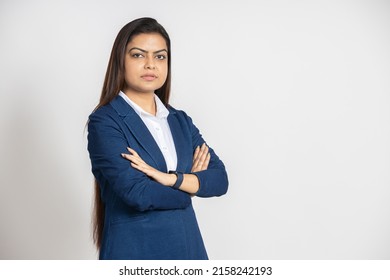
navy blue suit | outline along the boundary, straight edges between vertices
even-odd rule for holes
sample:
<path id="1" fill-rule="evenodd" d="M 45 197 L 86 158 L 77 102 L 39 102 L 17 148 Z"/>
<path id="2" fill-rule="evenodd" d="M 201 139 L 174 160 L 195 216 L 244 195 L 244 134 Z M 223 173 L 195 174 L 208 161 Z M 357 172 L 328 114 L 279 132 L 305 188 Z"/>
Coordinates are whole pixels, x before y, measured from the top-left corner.
<path id="1" fill-rule="evenodd" d="M 102 246 L 100 252 L 99 259 L 208 259 L 191 202 L 191 196 L 187 193 L 162 185 L 151 179 L 143 173 L 131 167 L 129 161 L 121 157 L 121 153 L 128 153 L 126 146 L 134 149 L 146 163 L 163 172 L 168 172 L 164 158 L 157 144 L 141 119 L 133 109 L 118 95 L 113 101 L 92 113 L 89 118 L 88 131 L 88 148 L 92 165 L 92 171 L 100 186 L 101 196 L 105 206 L 105 215 Z M 190 118 L 182 111 L 169 107 L 168 121 L 172 134 L 178 158 L 177 170 L 186 173 L 191 172 L 194 149 L 205 142 Z M 194 173 L 198 178 L 200 183 L 200 189 L 196 195 L 200 197 L 220 196 L 226 193 L 228 186 L 228 179 L 224 165 L 210 147 L 211 159 L 207 170 Z"/>

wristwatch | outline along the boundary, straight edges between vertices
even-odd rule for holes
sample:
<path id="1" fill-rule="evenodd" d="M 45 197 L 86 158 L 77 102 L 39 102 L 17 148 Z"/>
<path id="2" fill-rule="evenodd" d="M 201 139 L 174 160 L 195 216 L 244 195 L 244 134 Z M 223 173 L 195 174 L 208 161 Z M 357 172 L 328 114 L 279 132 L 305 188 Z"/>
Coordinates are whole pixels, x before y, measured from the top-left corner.
<path id="1" fill-rule="evenodd" d="M 182 172 L 174 171 L 169 171 L 169 174 L 175 174 L 177 177 L 177 179 L 175 183 L 172 187 L 174 189 L 179 189 L 179 188 L 181 185 L 183 181 L 184 177 Z"/>

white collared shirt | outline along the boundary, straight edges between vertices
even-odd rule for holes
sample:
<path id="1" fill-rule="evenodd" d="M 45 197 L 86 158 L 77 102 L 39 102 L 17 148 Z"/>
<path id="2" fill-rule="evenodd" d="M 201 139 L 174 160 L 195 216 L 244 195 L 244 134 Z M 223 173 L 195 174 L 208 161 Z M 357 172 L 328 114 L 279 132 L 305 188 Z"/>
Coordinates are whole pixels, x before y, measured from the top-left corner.
<path id="1" fill-rule="evenodd" d="M 167 119 L 169 112 L 157 95 L 154 95 L 156 106 L 156 116 L 149 113 L 144 110 L 130 99 L 120 90 L 119 94 L 135 111 L 140 117 L 144 123 L 147 127 L 153 137 L 161 151 L 164 157 L 168 170 L 176 170 L 177 166 L 177 156 L 175 147 L 172 135 Z"/>

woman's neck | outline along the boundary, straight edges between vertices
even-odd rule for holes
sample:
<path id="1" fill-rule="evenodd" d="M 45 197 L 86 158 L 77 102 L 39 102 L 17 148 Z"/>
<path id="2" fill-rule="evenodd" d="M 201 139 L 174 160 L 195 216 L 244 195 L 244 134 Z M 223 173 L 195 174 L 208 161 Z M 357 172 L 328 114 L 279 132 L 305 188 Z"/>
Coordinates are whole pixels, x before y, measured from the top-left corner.
<path id="1" fill-rule="evenodd" d="M 155 116 L 156 114 L 156 105 L 154 97 L 154 93 L 136 93 L 125 91 L 124 92 L 129 99 L 130 99 L 139 106 L 145 111 Z"/>

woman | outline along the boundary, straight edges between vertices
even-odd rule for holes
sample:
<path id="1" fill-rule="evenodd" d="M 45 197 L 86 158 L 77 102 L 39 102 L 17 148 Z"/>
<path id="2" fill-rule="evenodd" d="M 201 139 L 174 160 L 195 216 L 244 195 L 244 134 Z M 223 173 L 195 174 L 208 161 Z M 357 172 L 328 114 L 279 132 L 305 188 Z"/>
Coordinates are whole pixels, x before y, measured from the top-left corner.
<path id="1" fill-rule="evenodd" d="M 129 23 L 122 28 L 114 43 L 106 74 L 100 101 L 93 113 L 89 116 L 88 129 L 88 148 L 95 180 L 94 239 L 100 252 L 99 259 L 208 259 L 191 202 L 193 196 L 204 197 L 219 196 L 226 193 L 228 185 L 227 174 L 224 165 L 212 149 L 208 147 L 190 118 L 183 112 L 169 106 L 171 49 L 169 36 L 162 26 L 153 18 L 140 18 Z"/>

